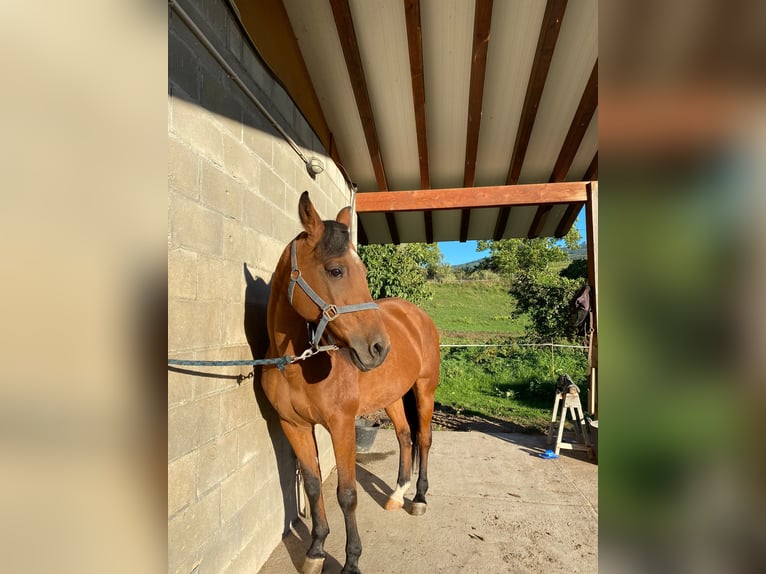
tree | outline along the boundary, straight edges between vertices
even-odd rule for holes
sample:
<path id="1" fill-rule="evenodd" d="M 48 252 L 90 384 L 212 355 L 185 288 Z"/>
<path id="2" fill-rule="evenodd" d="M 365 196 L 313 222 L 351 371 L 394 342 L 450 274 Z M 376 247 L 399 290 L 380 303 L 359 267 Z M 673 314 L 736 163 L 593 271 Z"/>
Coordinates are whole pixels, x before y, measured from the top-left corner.
<path id="1" fill-rule="evenodd" d="M 571 321 L 571 302 L 586 280 L 581 273 L 582 265 L 566 267 L 566 276 L 558 271 L 552 264 L 567 261 L 567 252 L 557 239 L 551 238 L 509 239 L 498 241 L 480 241 L 477 250 L 490 250 L 490 267 L 512 282 L 509 293 L 517 300 L 517 312 L 526 313 L 530 320 L 532 337 L 542 341 L 553 341 L 573 337 Z M 570 249 L 580 243 L 580 233 L 573 226 L 563 244 Z"/>
<path id="2" fill-rule="evenodd" d="M 386 297 L 399 297 L 420 305 L 432 297 L 432 292 L 428 286 L 427 279 L 436 275 L 443 264 L 441 252 L 435 244 L 387 244 L 385 245 L 360 245 L 358 251 L 368 270 L 367 279 L 371 294 L 376 299 Z"/>

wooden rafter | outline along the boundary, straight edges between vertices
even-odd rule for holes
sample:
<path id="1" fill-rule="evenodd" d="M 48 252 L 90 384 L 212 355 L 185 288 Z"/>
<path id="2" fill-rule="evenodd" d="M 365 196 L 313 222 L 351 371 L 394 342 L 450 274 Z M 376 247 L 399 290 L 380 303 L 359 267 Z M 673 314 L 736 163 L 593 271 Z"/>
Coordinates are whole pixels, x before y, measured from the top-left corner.
<path id="1" fill-rule="evenodd" d="M 356 213 L 388 213 L 414 211 L 474 208 L 492 208 L 509 205 L 563 204 L 586 201 L 586 182 L 561 182 L 559 183 L 548 183 L 502 186 L 385 192 L 373 192 L 359 193 L 356 197 Z"/>
<path id="2" fill-rule="evenodd" d="M 596 61 L 577 108 L 549 179 L 551 183 L 563 181 L 568 173 L 572 163 L 595 112 L 598 101 L 598 62 Z M 551 209 L 551 206 L 540 206 L 537 210 L 528 234 L 529 238 L 539 237 L 545 224 Z"/>
<path id="3" fill-rule="evenodd" d="M 418 148 L 421 188 L 426 189 L 430 188 L 430 175 L 429 171 L 425 100 L 425 92 L 423 63 L 422 32 L 419 0 L 404 0 L 412 90 L 416 133 Z M 431 211 L 425 211 L 424 216 L 427 243 L 433 243 L 433 228 L 432 215 Z"/>
<path id="4" fill-rule="evenodd" d="M 357 39 L 348 0 L 330 0 L 332 10 L 338 36 L 342 49 L 367 145 L 376 179 L 379 191 L 387 191 L 388 187 L 380 147 L 379 141 Z M 399 243 L 399 236 L 395 219 L 387 214 L 386 218 L 391 236 L 394 243 Z"/>
<path id="5" fill-rule="evenodd" d="M 464 177 L 464 187 L 471 187 L 474 185 L 481 118 L 488 49 L 490 34 L 493 0 L 476 0 L 474 20 L 472 60 L 470 79 Z M 460 242 L 466 242 L 470 219 L 470 210 L 464 208 L 461 213 Z"/>
<path id="6" fill-rule="evenodd" d="M 575 203 L 569 204 L 565 213 L 555 231 L 554 236 L 558 238 L 564 237 L 574 223 L 584 204 L 585 203 Z"/>
<path id="7" fill-rule="evenodd" d="M 545 84 L 568 0 L 548 0 L 543 17 L 534 60 L 531 69 L 520 120 L 508 173 L 505 184 L 512 185 L 517 184 L 519 178 L 536 117 L 539 104 Z M 504 207 L 500 210 L 494 234 L 495 241 L 501 239 L 505 229 L 510 211 L 510 207 Z"/>
<path id="8" fill-rule="evenodd" d="M 594 115 L 598 102 L 598 60 L 594 64 L 593 69 L 573 118 L 549 180 L 551 182 L 563 181 L 569 171 L 571 165 Z"/>
<path id="9" fill-rule="evenodd" d="M 582 179 L 585 181 L 592 181 L 598 179 L 598 152 L 596 152 L 584 175 Z"/>

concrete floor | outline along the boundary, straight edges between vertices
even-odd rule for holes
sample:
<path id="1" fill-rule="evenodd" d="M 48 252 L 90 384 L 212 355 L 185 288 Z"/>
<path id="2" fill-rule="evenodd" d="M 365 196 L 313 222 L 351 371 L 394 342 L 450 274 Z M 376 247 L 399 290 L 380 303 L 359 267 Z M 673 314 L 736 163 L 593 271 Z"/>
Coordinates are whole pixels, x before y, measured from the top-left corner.
<path id="1" fill-rule="evenodd" d="M 508 573 L 597 572 L 598 512 L 597 465 L 587 460 L 585 453 L 562 450 L 559 459 L 543 460 L 537 455 L 546 449 L 544 435 L 435 431 L 429 466 L 428 512 L 423 516 L 413 517 L 404 510 L 387 512 L 382 508 L 395 483 L 398 461 L 398 447 L 393 430 L 380 430 L 370 453 L 358 454 L 357 470 L 358 488 L 357 520 L 363 546 L 360 567 L 365 574 Z M 259 574 L 282 574 L 299 572 L 310 540 L 311 519 L 296 522 L 292 531 L 273 552 Z M 339 574 L 345 559 L 345 534 L 342 515 L 336 500 L 337 473 L 333 472 L 323 486 L 331 532 L 326 543 L 325 574 Z M 414 484 L 407 497 L 414 496 Z"/>

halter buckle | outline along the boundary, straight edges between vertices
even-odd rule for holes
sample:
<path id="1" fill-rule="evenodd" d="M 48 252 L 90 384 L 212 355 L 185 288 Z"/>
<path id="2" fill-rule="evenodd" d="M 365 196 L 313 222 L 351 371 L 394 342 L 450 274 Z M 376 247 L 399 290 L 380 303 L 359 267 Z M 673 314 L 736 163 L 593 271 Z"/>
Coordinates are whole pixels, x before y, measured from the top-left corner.
<path id="1" fill-rule="evenodd" d="M 301 274 L 301 270 L 296 268 L 296 269 L 291 270 L 290 277 L 292 281 L 296 281 L 300 278 Z"/>
<path id="2" fill-rule="evenodd" d="M 333 321 L 339 314 L 336 305 L 330 304 L 325 307 L 322 311 L 323 317 L 329 322 Z"/>

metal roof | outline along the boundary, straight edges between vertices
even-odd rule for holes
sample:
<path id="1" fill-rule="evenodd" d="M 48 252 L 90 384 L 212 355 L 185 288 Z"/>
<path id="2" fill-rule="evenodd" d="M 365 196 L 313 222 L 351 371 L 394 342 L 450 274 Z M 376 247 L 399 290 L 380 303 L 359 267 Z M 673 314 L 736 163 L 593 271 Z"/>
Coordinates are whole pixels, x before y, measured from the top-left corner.
<path id="1" fill-rule="evenodd" d="M 585 182 L 597 179 L 597 0 L 268 0 L 236 3 L 243 27 L 339 164 L 358 187 L 357 205 L 361 242 L 425 242 L 490 238 L 564 235 L 584 204 L 584 186 L 561 186 L 562 182 Z M 521 184 L 552 184 L 540 190 L 538 203 L 515 201 L 514 186 Z M 371 192 L 395 193 L 414 192 L 396 197 L 396 210 Z M 410 196 L 419 200 L 409 204 L 404 200 Z M 458 198 L 472 199 L 463 206 Z M 493 192 L 507 203 L 493 199 Z M 487 204 L 475 198 L 487 196 Z"/>

